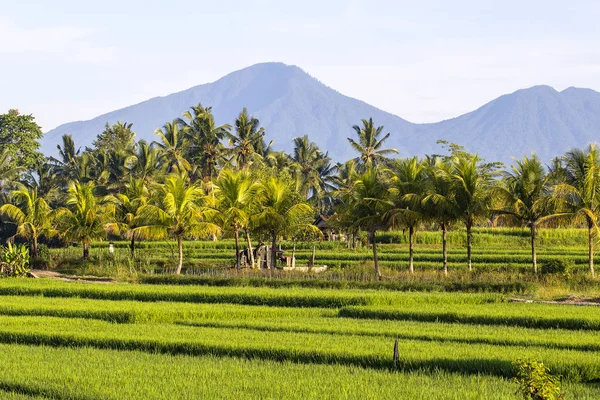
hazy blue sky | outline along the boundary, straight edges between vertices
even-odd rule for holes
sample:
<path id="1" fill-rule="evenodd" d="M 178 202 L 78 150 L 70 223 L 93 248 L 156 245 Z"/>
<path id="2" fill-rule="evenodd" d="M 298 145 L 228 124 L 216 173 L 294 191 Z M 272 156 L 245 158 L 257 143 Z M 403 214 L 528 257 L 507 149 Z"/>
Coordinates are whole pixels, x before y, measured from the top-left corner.
<path id="1" fill-rule="evenodd" d="M 433 122 L 467 112 L 504 93 L 539 84 L 547 84 L 561 90 L 569 86 L 589 87 L 600 91 L 600 1 L 589 0 L 417 1 L 267 1 L 189 1 L 179 0 L 162 1 L 0 0 L 0 112 L 15 107 L 26 113 L 33 113 L 46 131 L 62 123 L 91 117 L 159 95 L 163 95 L 215 80 L 227 73 L 262 61 L 280 61 L 299 66 L 324 83 L 347 95 L 358 98 L 414 122 Z"/>

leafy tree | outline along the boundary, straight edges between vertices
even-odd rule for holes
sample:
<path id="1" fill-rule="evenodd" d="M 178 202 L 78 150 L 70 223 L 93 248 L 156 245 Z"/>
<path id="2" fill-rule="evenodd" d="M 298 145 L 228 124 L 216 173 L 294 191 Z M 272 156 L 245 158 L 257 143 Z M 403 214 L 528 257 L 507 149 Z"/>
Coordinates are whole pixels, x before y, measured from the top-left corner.
<path id="1" fill-rule="evenodd" d="M 436 222 L 442 232 L 443 268 L 446 275 L 448 274 L 447 257 L 447 232 L 451 223 L 457 219 L 459 215 L 459 211 L 456 202 L 455 186 L 450 178 L 450 166 L 448 161 L 438 157 L 434 157 L 426 160 L 426 173 L 427 177 L 424 196 L 421 202 L 425 216 L 429 219 Z"/>
<path id="2" fill-rule="evenodd" d="M 14 204 L 4 204 L 0 209 L 0 214 L 16 225 L 17 225 L 17 235 L 32 241 L 32 251 L 35 258 L 39 257 L 38 246 L 38 240 L 40 236 L 44 235 L 51 238 L 55 233 L 51 223 L 53 215 L 53 211 L 42 197 L 39 196 L 37 189 L 20 189 L 12 192 L 12 197 Z"/>
<path id="3" fill-rule="evenodd" d="M 276 268 L 277 244 L 277 239 L 282 236 L 289 235 L 293 235 L 300 232 L 306 232 L 316 235 L 322 235 L 317 227 L 312 224 L 313 218 L 313 209 L 302 198 L 298 193 L 293 191 L 289 182 L 281 178 L 273 177 L 265 182 L 262 186 L 261 211 L 256 217 L 257 223 L 261 228 L 268 232 L 271 238 L 271 269 Z"/>
<path id="4" fill-rule="evenodd" d="M 562 157 L 554 172 L 555 176 L 560 182 L 554 188 L 554 198 L 557 202 L 559 212 L 552 218 L 570 218 L 576 223 L 585 223 L 588 230 L 588 252 L 590 273 L 594 278 L 594 245 L 593 240 L 599 233 L 598 216 L 600 212 L 600 155 L 597 145 L 591 143 L 585 150 L 575 149 L 568 152 Z"/>
<path id="5" fill-rule="evenodd" d="M 215 187 L 214 194 L 217 200 L 217 207 L 224 226 L 230 228 L 234 233 L 236 253 L 236 268 L 239 272 L 240 266 L 239 230 L 245 230 L 249 253 L 252 254 L 252 249 L 249 231 L 249 226 L 251 215 L 261 188 L 259 184 L 253 182 L 248 173 L 244 170 L 236 172 L 227 169 L 222 171 L 214 183 Z M 254 262 L 251 258 L 251 265 L 254 266 Z"/>
<path id="6" fill-rule="evenodd" d="M 520 160 L 516 160 L 510 171 L 504 173 L 503 185 L 496 189 L 503 203 L 502 207 L 496 211 L 500 213 L 495 221 L 505 221 L 512 223 L 524 224 L 530 228 L 531 236 L 531 249 L 533 269 L 537 274 L 536 231 L 537 227 L 552 214 L 550 175 L 546 171 L 540 159 L 534 154 L 530 157 L 524 157 Z"/>
<path id="7" fill-rule="evenodd" d="M 37 163 L 42 161 L 43 156 L 38 150 L 40 146 L 38 140 L 42 138 L 43 134 L 39 125 L 35 122 L 35 118 L 31 115 L 21 115 L 17 109 L 11 109 L 5 114 L 0 114 L 0 149 L 8 154 L 8 159 L 12 161 L 12 168 L 17 167 L 21 167 L 27 169 L 32 167 Z"/>
<path id="8" fill-rule="evenodd" d="M 16 185 L 19 175 L 27 169 L 22 166 L 18 165 L 14 163 L 12 158 L 9 153 L 9 149 L 5 149 L 0 152 L 0 192 L 4 189 Z"/>
<path id="9" fill-rule="evenodd" d="M 378 164 L 386 159 L 386 155 L 393 154 L 397 154 L 398 150 L 393 148 L 389 149 L 383 149 L 382 147 L 385 141 L 390 137 L 390 132 L 380 138 L 384 128 L 383 126 L 376 127 L 373 122 L 372 118 L 361 120 L 362 126 L 356 125 L 352 127 L 358 136 L 358 142 L 351 138 L 347 138 L 353 149 L 357 151 L 360 155 L 355 159 L 361 170 L 365 170 Z"/>
<path id="10" fill-rule="evenodd" d="M 95 184 L 92 182 L 82 183 L 75 181 L 69 183 L 66 202 L 67 208 L 58 209 L 56 218 L 59 231 L 67 241 L 81 242 L 83 249 L 83 259 L 89 259 L 89 248 L 92 241 L 104 238 L 106 234 L 105 225 L 109 220 L 110 216 L 102 206 L 98 198 L 95 193 Z"/>
<path id="11" fill-rule="evenodd" d="M 392 164 L 391 170 L 392 174 L 392 188 L 390 192 L 393 198 L 394 205 L 390 213 L 390 221 L 393 226 L 398 226 L 407 227 L 409 232 L 409 269 L 410 273 L 414 273 L 414 236 L 418 225 L 423 219 L 422 200 L 424 196 L 424 192 L 426 175 L 426 169 L 425 164 L 416 157 L 398 160 Z"/>
<path id="12" fill-rule="evenodd" d="M 112 126 L 106 123 L 104 131 L 98 135 L 96 139 L 93 141 L 94 153 L 105 153 L 112 152 L 130 154 L 134 152 L 136 143 L 135 138 L 135 134 L 132 130 L 133 124 L 119 121 Z"/>
<path id="13" fill-rule="evenodd" d="M 169 237 L 173 237 L 177 240 L 179 259 L 176 274 L 181 274 L 183 262 L 183 239 L 187 237 L 204 237 L 210 234 L 217 234 L 220 230 L 217 225 L 208 220 L 214 218 L 214 213 L 206 206 L 205 195 L 201 188 L 194 184 L 188 184 L 188 176 L 184 173 L 170 174 L 163 185 L 158 185 L 153 201 L 146 205 L 142 206 L 134 220 L 136 226 L 132 231 L 133 236 L 138 239 L 159 239 Z"/>
<path id="14" fill-rule="evenodd" d="M 181 125 L 190 144 L 188 151 L 191 159 L 198 163 L 200 167 L 202 179 L 206 181 L 214 177 L 217 171 L 217 163 L 224 158 L 224 149 L 221 141 L 231 132 L 231 125 L 227 124 L 217 126 L 214 120 L 211 107 L 203 107 L 200 103 L 198 105 L 183 113 L 183 119 L 178 119 L 179 124 Z"/>

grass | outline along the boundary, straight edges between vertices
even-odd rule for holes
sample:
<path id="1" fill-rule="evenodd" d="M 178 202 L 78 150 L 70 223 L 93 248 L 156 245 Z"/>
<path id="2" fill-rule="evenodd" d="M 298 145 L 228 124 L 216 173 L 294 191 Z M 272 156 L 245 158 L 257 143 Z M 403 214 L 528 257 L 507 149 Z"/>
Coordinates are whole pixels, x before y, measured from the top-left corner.
<path id="1" fill-rule="evenodd" d="M 56 399 L 116 399 L 120 400 L 139 399 L 191 399 L 202 398 L 221 399 L 244 398 L 327 399 L 379 399 L 383 398 L 472 399 L 490 398 L 511 400 L 517 398 L 515 385 L 505 379 L 479 375 L 468 376 L 441 372 L 430 373 L 422 372 L 393 373 L 336 365 L 301 364 L 222 357 L 194 357 L 124 351 L 101 350 L 90 348 L 56 348 L 13 345 L 0 345 L 0 362 L 5 368 L 0 381 L 0 388 L 14 388 L 27 393 L 48 395 Z M 587 385 L 571 384 L 564 387 L 572 399 L 597 399 L 598 390 Z M 30 398 L 24 396 L 11 399 Z"/>

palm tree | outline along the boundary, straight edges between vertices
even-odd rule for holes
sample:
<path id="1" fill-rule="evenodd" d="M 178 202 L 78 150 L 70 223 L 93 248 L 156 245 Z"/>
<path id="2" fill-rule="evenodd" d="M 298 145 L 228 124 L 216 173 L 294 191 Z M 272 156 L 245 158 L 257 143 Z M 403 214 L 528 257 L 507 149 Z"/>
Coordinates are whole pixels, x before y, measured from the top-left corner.
<path id="1" fill-rule="evenodd" d="M 95 184 L 92 182 L 82 183 L 75 181 L 71 181 L 68 186 L 66 203 L 68 207 L 57 210 L 57 216 L 56 218 L 59 231 L 68 241 L 82 242 L 83 251 L 83 259 L 89 259 L 89 248 L 92 241 L 104 238 L 106 233 L 105 228 L 105 223 L 108 222 L 109 215 L 105 211 L 95 193 Z"/>
<path id="2" fill-rule="evenodd" d="M 481 160 L 478 156 L 462 152 L 451 156 L 451 165 L 450 178 L 454 186 L 455 203 L 458 208 L 458 215 L 465 225 L 467 238 L 467 263 L 469 271 L 472 271 L 472 229 L 474 224 L 478 221 L 484 220 L 489 214 L 492 207 L 493 194 L 492 185 L 492 174 L 487 165 L 480 165 Z"/>
<path id="3" fill-rule="evenodd" d="M 186 110 L 183 114 L 183 119 L 178 119 L 178 123 L 182 126 L 186 136 L 190 144 L 189 152 L 191 158 L 197 161 L 200 165 L 202 178 L 205 180 L 211 179 L 214 175 L 216 171 L 217 163 L 223 156 L 223 148 L 221 141 L 231 132 L 231 125 L 227 124 L 217 126 L 214 120 L 211 107 L 203 107 L 200 103 L 196 106 L 191 108 L 191 112 Z"/>
<path id="4" fill-rule="evenodd" d="M 192 168 L 185 156 L 188 144 L 184 133 L 180 130 L 178 121 L 174 120 L 173 122 L 167 122 L 162 129 L 158 129 L 154 132 L 159 138 L 161 142 L 154 142 L 162 151 L 168 166 L 167 168 L 168 172 L 178 171 L 179 172 L 187 172 Z"/>
<path id="5" fill-rule="evenodd" d="M 271 238 L 271 269 L 276 268 L 277 240 L 280 236 L 288 235 L 292 235 L 299 232 L 306 232 L 317 235 L 321 235 L 320 230 L 312 224 L 313 218 L 313 210 L 301 197 L 297 192 L 292 191 L 290 183 L 276 177 L 272 177 L 265 182 L 262 186 L 261 204 L 260 205 L 261 211 L 256 217 L 257 224 L 267 232 L 268 232 Z"/>
<path id="6" fill-rule="evenodd" d="M 139 140 L 137 147 L 137 151 L 135 155 L 135 162 L 130 167 L 130 174 L 137 178 L 142 179 L 147 183 L 154 183 L 158 177 L 160 177 L 166 170 L 166 166 L 161 161 L 161 150 L 152 144 L 148 144 L 145 140 Z"/>
<path id="7" fill-rule="evenodd" d="M 550 175 L 546 171 L 541 160 L 534 154 L 530 157 L 525 156 L 520 160 L 515 160 L 515 164 L 511 166 L 512 172 L 508 171 L 504 173 L 503 185 L 496 188 L 505 206 L 496 211 L 500 214 L 495 221 L 503 220 L 525 224 L 530 228 L 531 236 L 531 250 L 534 273 L 538 273 L 536 249 L 536 228 L 544 219 L 552 214 L 550 198 Z"/>
<path id="8" fill-rule="evenodd" d="M 214 183 L 215 188 L 214 193 L 218 203 L 217 208 L 225 226 L 230 227 L 234 233 L 236 253 L 236 268 L 239 272 L 240 266 L 239 231 L 242 229 L 245 230 L 249 253 L 252 254 L 252 248 L 248 228 L 253 207 L 255 205 L 260 188 L 259 184 L 253 182 L 248 173 L 244 170 L 236 172 L 229 170 L 222 170 L 218 177 Z M 251 266 L 255 265 L 251 254 Z"/>
<path id="9" fill-rule="evenodd" d="M 362 126 L 357 125 L 352 126 L 358 137 L 358 142 L 351 138 L 347 138 L 353 149 L 357 151 L 360 155 L 355 159 L 360 167 L 364 170 L 376 165 L 386 159 L 385 155 L 393 154 L 397 154 L 398 150 L 393 148 L 389 149 L 382 149 L 384 142 L 390 137 L 390 133 L 385 134 L 381 139 L 380 136 L 384 128 L 383 126 L 376 127 L 373 122 L 372 117 L 367 120 L 362 118 Z"/>
<path id="10" fill-rule="evenodd" d="M 591 143 L 586 150 L 576 149 L 567 152 L 560 160 L 559 164 L 554 173 L 561 182 L 554 187 L 554 198 L 558 203 L 559 214 L 555 214 L 555 218 L 568 216 L 573 219 L 576 223 L 581 222 L 585 223 L 588 229 L 588 247 L 589 267 L 591 275 L 595 277 L 593 253 L 594 249 L 593 239 L 599 234 L 598 217 L 600 210 L 600 155 L 597 145 Z"/>
<path id="11" fill-rule="evenodd" d="M 326 153 L 324 154 L 315 143 L 310 141 L 306 134 L 302 137 L 297 137 L 293 139 L 294 147 L 292 158 L 294 175 L 296 180 L 296 185 L 301 193 L 321 210 L 325 207 L 327 193 L 333 189 L 332 180 L 332 176 L 336 170 L 336 166 L 332 166 L 331 160 Z"/>
<path id="12" fill-rule="evenodd" d="M 138 216 L 134 218 L 135 227 L 132 231 L 132 235 L 137 239 L 151 238 L 156 239 L 174 237 L 177 242 L 179 258 L 176 274 L 181 274 L 183 262 L 183 239 L 187 237 L 202 237 L 212 234 L 217 234 L 220 230 L 218 226 L 207 220 L 215 215 L 204 204 L 204 193 L 200 187 L 194 184 L 187 184 L 188 178 L 185 172 L 168 176 L 164 184 L 158 186 L 153 201 L 146 205 L 142 206 L 138 212 Z"/>
<path id="13" fill-rule="evenodd" d="M 0 209 L 0 214 L 6 217 L 13 223 L 17 225 L 17 235 L 32 241 L 32 251 L 35 258 L 39 257 L 38 246 L 38 238 L 43 235 L 50 237 L 55 233 L 51 224 L 53 211 L 43 198 L 39 196 L 37 189 L 20 189 L 12 192 L 12 197 L 14 204 L 4 204 Z"/>
<path id="14" fill-rule="evenodd" d="M 458 212 L 453 182 L 450 178 L 450 166 L 446 160 L 434 157 L 426 159 L 426 173 L 427 177 L 424 196 L 421 202 L 425 216 L 437 223 L 442 232 L 443 268 L 445 276 L 448 274 L 447 257 L 447 232 L 450 224 L 458 218 Z"/>
<path id="15" fill-rule="evenodd" d="M 149 190 L 144 180 L 139 178 L 132 178 L 125 184 L 122 192 L 107 196 L 104 201 L 112 207 L 112 214 L 115 219 L 106 226 L 110 233 L 119 234 L 123 231 L 130 240 L 130 247 L 131 257 L 134 258 L 135 254 L 135 235 L 132 233 L 136 226 L 136 218 L 139 214 L 142 207 L 146 206 L 149 196 Z"/>
<path id="16" fill-rule="evenodd" d="M 400 225 L 408 228 L 409 234 L 409 269 L 410 273 L 414 273 L 414 237 L 416 229 L 419 223 L 423 218 L 421 202 L 423 198 L 424 192 L 426 173 L 425 165 L 417 157 L 413 157 L 396 161 L 391 167 L 392 177 L 392 188 L 390 192 L 393 196 L 394 205 L 390 213 L 391 222 L 392 226 Z"/>
<path id="17" fill-rule="evenodd" d="M 263 127 L 260 127 L 260 121 L 250 115 L 245 107 L 235 121 L 235 134 L 228 133 L 229 142 L 233 149 L 234 157 L 238 168 L 246 168 L 256 155 L 261 158 L 267 155 L 270 147 L 265 145 L 264 139 L 265 131 Z"/>
<path id="18" fill-rule="evenodd" d="M 12 186 L 16 183 L 18 177 L 21 173 L 25 171 L 25 168 L 14 164 L 9 154 L 8 149 L 4 149 L 4 150 L 0 152 L 0 188 L 6 188 Z"/>
<path id="19" fill-rule="evenodd" d="M 343 197 L 342 204 L 339 208 L 341 212 L 347 214 L 352 226 L 355 230 L 362 229 L 368 233 L 369 240 L 372 246 L 375 274 L 377 279 L 381 279 L 381 275 L 378 262 L 376 238 L 376 233 L 381 230 L 388 229 L 387 215 L 393 205 L 389 199 L 389 193 L 387 184 L 381 175 L 377 168 L 370 167 L 363 174 L 359 175 L 353 185 L 351 190 Z"/>

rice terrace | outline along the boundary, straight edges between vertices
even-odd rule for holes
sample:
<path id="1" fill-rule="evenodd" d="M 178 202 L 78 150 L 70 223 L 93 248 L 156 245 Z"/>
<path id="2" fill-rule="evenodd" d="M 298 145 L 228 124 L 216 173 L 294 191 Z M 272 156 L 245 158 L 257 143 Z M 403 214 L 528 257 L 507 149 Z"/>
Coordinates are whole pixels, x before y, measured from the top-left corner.
<path id="1" fill-rule="evenodd" d="M 56 1 L 51 4 L 36 0 L 2 3 L 0 21 L 0 207 L 0 400 L 275 399 L 600 400 L 600 279 L 596 262 L 600 240 L 600 98 L 598 2 L 484 2 L 386 1 L 224 2 Z"/>

